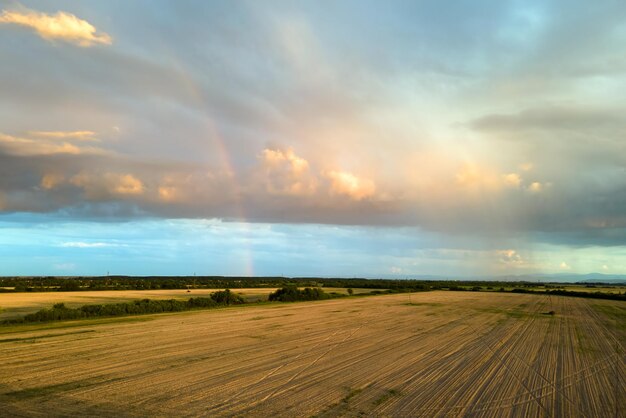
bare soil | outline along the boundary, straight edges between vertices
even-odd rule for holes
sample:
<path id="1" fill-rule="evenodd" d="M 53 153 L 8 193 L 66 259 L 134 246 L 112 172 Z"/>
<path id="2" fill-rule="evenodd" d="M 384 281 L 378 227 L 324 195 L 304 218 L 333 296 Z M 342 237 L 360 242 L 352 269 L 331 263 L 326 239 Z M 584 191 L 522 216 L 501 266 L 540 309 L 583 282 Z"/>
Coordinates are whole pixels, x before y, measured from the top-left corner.
<path id="1" fill-rule="evenodd" d="M 626 381 L 624 355 L 626 305 L 622 302 L 538 295 L 467 292 L 431 292 L 404 294 L 289 304 L 277 304 L 149 316 L 138 319 L 69 322 L 52 328 L 15 327 L 0 329 L 0 404 L 3 416 L 76 416 L 95 415 L 134 416 L 292 416 L 489 417 L 626 417 Z"/>

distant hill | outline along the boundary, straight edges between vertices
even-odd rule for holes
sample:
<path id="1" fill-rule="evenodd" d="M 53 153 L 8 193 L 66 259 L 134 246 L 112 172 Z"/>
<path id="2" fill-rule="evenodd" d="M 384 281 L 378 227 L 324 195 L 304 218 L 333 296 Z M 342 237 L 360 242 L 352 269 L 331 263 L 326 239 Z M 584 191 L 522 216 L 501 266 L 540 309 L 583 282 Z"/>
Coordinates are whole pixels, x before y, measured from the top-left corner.
<path id="1" fill-rule="evenodd" d="M 626 275 L 609 275 L 597 273 L 591 273 L 584 276 L 578 283 L 601 283 L 622 284 L 626 284 Z"/>
<path id="2" fill-rule="evenodd" d="M 455 277 L 451 276 L 415 275 L 402 276 L 402 278 L 420 280 L 448 280 L 471 281 L 491 281 L 518 282 L 522 281 L 533 282 L 548 282 L 594 284 L 600 283 L 613 284 L 626 284 L 626 275 L 593 273 L 585 274 L 558 273 L 554 274 L 539 274 L 517 275 L 487 276 Z M 389 275 L 384 278 L 399 278 L 399 276 Z"/>

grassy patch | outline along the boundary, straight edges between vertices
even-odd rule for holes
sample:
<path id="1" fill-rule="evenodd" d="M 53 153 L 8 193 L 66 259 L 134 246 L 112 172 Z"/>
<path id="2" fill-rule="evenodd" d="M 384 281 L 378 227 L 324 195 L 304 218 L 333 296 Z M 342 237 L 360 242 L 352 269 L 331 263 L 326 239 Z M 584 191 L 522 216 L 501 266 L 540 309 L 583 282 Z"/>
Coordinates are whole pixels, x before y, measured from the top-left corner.
<path id="1" fill-rule="evenodd" d="M 87 333 L 92 333 L 96 330 L 82 330 L 80 331 L 68 332 L 64 333 L 52 334 L 47 334 L 35 336 L 19 338 L 15 338 L 3 339 L 0 340 L 0 344 L 5 343 L 23 341 L 34 342 L 37 340 L 41 339 L 58 337 L 70 335 L 82 334 Z"/>
<path id="2" fill-rule="evenodd" d="M 512 318 L 516 319 L 534 317 L 541 317 L 542 315 L 534 312 L 530 312 L 522 310 L 516 308 L 510 309 L 488 308 L 473 308 L 477 311 L 484 313 L 488 313 L 504 315 L 509 318 Z"/>
<path id="3" fill-rule="evenodd" d="M 363 389 L 352 389 L 348 388 L 348 393 L 340 402 L 347 403 L 354 397 L 361 393 Z"/>
<path id="4" fill-rule="evenodd" d="M 338 402 L 330 405 L 324 410 L 317 415 L 312 416 L 311 418 L 315 418 L 329 416 L 339 416 L 343 415 L 350 410 L 349 401 L 363 391 L 363 389 L 353 389 L 346 386 L 347 394 Z"/>
<path id="5" fill-rule="evenodd" d="M 108 383 L 122 379 L 120 378 L 106 380 L 100 379 L 86 379 L 63 383 L 24 389 L 5 393 L 4 395 L 15 399 L 24 400 L 40 397 L 48 397 L 60 393 L 69 391 L 80 388 L 93 386 L 104 383 Z"/>
<path id="6" fill-rule="evenodd" d="M 405 302 L 407 303 L 402 303 L 402 305 L 411 306 L 420 306 L 437 307 L 441 307 L 444 305 L 441 303 L 435 303 L 421 302 L 417 303 Z"/>
<path id="7" fill-rule="evenodd" d="M 521 318 L 531 316 L 535 315 L 534 314 L 527 312 L 516 310 L 506 310 L 502 312 L 510 318 Z"/>
<path id="8" fill-rule="evenodd" d="M 588 338 L 576 324 L 574 326 L 574 334 L 577 342 L 576 349 L 578 353 L 590 355 L 594 357 L 598 357 L 600 353 L 598 349 L 592 347 Z"/>
<path id="9" fill-rule="evenodd" d="M 390 389 L 386 391 L 385 392 L 385 393 L 374 401 L 374 405 L 378 406 L 386 402 L 393 397 L 401 395 L 400 394 L 400 392 L 394 389 Z"/>
<path id="10" fill-rule="evenodd" d="M 606 304 L 591 304 L 592 308 L 597 312 L 600 313 L 612 321 L 605 321 L 606 326 L 614 327 L 623 332 L 626 331 L 626 306 L 619 305 L 613 304 L 610 305 Z"/>
<path id="11" fill-rule="evenodd" d="M 77 381 L 75 382 L 71 382 L 53 385 L 43 386 L 25 389 L 11 392 L 5 393 L 5 395 L 16 399 L 28 399 L 38 397 L 49 396 L 54 394 L 71 390 L 79 388 L 84 386 L 86 381 Z"/>
<path id="12" fill-rule="evenodd" d="M 157 314 L 149 316 L 129 317 L 117 317 L 98 319 L 86 319 L 57 322 L 43 323 L 23 324 L 4 326 L 0 327 L 0 335 L 32 331 L 70 328 L 86 326 L 102 325 L 114 323 L 146 322 L 154 320 Z"/>

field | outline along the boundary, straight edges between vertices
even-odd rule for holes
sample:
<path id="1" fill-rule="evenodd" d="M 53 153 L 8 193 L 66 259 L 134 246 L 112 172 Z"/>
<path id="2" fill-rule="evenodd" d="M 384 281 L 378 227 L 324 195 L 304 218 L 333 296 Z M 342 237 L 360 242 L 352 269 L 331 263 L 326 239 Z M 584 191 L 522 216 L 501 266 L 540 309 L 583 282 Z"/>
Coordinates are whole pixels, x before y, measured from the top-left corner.
<path id="1" fill-rule="evenodd" d="M 115 319 L 0 328 L 0 403 L 6 416 L 65 416 L 88 415 L 145 416 L 402 416 L 626 417 L 626 370 L 623 343 L 626 339 L 626 305 L 622 302 L 539 295 L 472 292 L 430 292 L 390 295 L 289 304 L 275 304 Z"/>
<path id="2" fill-rule="evenodd" d="M 564 289 L 568 291 L 585 292 L 592 292 L 610 293 L 617 294 L 626 292 L 626 286 L 620 285 L 622 286 L 612 286 L 608 287 L 604 286 L 592 286 L 588 287 L 583 285 L 565 285 Z"/>
<path id="3" fill-rule="evenodd" d="M 0 320 L 10 319 L 32 313 L 44 308 L 50 308 L 54 303 L 63 302 L 69 307 L 75 308 L 87 304 L 104 304 L 124 302 L 140 299 L 173 299 L 186 300 L 192 297 L 208 297 L 211 293 L 221 289 L 193 289 L 189 292 L 184 289 L 174 289 L 170 290 L 132 290 L 116 291 L 107 290 L 71 292 L 32 292 L 10 293 L 0 293 Z M 277 289 L 273 288 L 251 288 L 249 289 L 233 289 L 234 292 L 243 294 L 248 301 L 267 300 L 268 295 Z M 335 292 L 347 294 L 347 288 L 326 288 L 326 292 Z M 370 292 L 370 289 L 354 289 L 355 294 Z"/>
<path id="4" fill-rule="evenodd" d="M 554 287 L 548 287 L 548 288 L 541 286 L 528 288 L 528 290 L 539 292 L 558 290 L 563 290 L 577 292 L 593 293 L 597 292 L 611 294 L 620 294 L 626 292 L 626 286 L 622 285 L 608 286 L 595 286 L 588 287 L 584 285 L 570 284 L 566 284 L 562 285 L 548 285 Z M 504 286 L 503 289 L 510 291 L 516 288 L 520 288 L 520 286 Z M 496 291 L 501 287 L 496 287 L 492 289 Z"/>

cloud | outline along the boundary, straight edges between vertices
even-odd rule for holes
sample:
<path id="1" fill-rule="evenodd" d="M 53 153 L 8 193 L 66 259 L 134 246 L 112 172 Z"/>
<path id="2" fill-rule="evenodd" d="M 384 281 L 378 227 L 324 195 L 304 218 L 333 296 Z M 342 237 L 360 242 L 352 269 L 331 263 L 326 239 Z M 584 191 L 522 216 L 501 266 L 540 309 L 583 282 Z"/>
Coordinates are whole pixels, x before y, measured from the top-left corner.
<path id="1" fill-rule="evenodd" d="M 522 180 L 518 173 L 510 173 L 502 176 L 504 182 L 506 186 L 515 188 L 519 188 L 522 182 Z"/>
<path id="2" fill-rule="evenodd" d="M 477 164 L 465 164 L 458 172 L 456 175 L 456 181 L 463 189 L 470 190 L 496 190 L 500 188 L 502 179 L 494 170 L 489 167 L 482 166 Z"/>
<path id="3" fill-rule="evenodd" d="M 109 243 L 99 242 L 65 242 L 61 244 L 60 243 L 60 247 L 79 248 L 97 248 L 117 246 L 117 245 Z"/>
<path id="4" fill-rule="evenodd" d="M 588 134 L 599 133 L 617 133 L 622 131 L 626 126 L 623 116 L 624 109 L 602 105 L 570 105 L 568 106 L 551 106 L 526 108 L 516 112 L 489 114 L 470 121 L 468 125 L 475 130 L 494 133 L 505 132 L 526 133 L 536 131 L 565 132 L 571 133 L 576 132 Z"/>
<path id="5" fill-rule="evenodd" d="M 314 172 L 311 168 L 309 161 L 295 154 L 291 148 L 284 151 L 279 149 L 271 149 L 265 148 L 259 158 L 265 174 L 266 189 L 268 193 L 290 196 L 310 197 L 316 195 L 320 199 L 325 199 L 319 194 L 326 193 L 331 196 L 346 196 L 356 201 L 375 196 L 376 188 L 374 182 L 369 179 L 357 177 L 352 173 L 340 170 L 333 170 Z"/>
<path id="6" fill-rule="evenodd" d="M 168 202 L 170 202 L 178 200 L 179 192 L 177 187 L 173 186 L 159 186 L 158 189 L 158 195 L 159 199 Z"/>
<path id="7" fill-rule="evenodd" d="M 140 180 L 131 174 L 124 174 L 106 173 L 104 179 L 109 184 L 109 188 L 112 192 L 123 195 L 136 195 L 144 193 L 144 185 L 141 180 Z"/>
<path id="8" fill-rule="evenodd" d="M 76 264 L 74 263 L 57 263 L 52 266 L 55 270 L 68 271 L 72 271 L 76 269 Z"/>
<path id="9" fill-rule="evenodd" d="M 23 11 L 15 11 L 3 10 L 0 16 L 0 23 L 13 24 L 30 28 L 34 30 L 38 35 L 47 40 L 60 40 L 83 47 L 88 47 L 98 44 L 111 45 L 112 39 L 107 33 L 97 33 L 95 27 L 88 22 L 79 18 L 72 14 L 60 11 L 55 14 L 51 15 L 27 9 Z"/>
<path id="10" fill-rule="evenodd" d="M 269 167 L 277 167 L 287 163 L 290 167 L 290 171 L 291 171 L 298 175 L 309 169 L 309 163 L 304 159 L 295 155 L 291 148 L 284 152 L 280 150 L 264 149 L 262 155 L 263 160 Z"/>
<path id="11" fill-rule="evenodd" d="M 144 194 L 145 186 L 141 180 L 131 174 L 126 174 L 107 172 L 99 175 L 85 171 L 83 171 L 69 179 L 69 183 L 84 190 L 88 198 L 99 200 L 108 198 L 112 196 L 125 197 L 129 197 Z"/>
<path id="12" fill-rule="evenodd" d="M 111 186 L 111 190 L 116 193 L 124 195 L 135 195 L 143 193 L 144 189 L 144 186 L 142 182 L 131 174 L 126 174 L 118 175 L 120 174 L 107 173 L 105 176 L 105 180 L 107 180 Z"/>
<path id="13" fill-rule="evenodd" d="M 317 169 L 313 161 L 292 151 L 267 148 L 258 155 L 254 169 L 235 171 L 219 166 L 208 169 L 204 164 L 155 162 L 113 154 L 46 154 L 17 156 L 0 152 L 0 191 L 4 197 L 4 211 L 64 212 L 79 217 L 117 216 L 214 217 L 232 220 L 243 219 L 254 222 L 277 222 L 374 225 L 420 226 L 427 230 L 456 234 L 501 235 L 520 233 L 541 233 L 541 241 L 574 242 L 613 245 L 624 241 L 624 234 L 618 231 L 626 226 L 624 194 L 615 189 L 596 188 L 584 191 L 588 194 L 583 202 L 577 191 L 554 186 L 544 181 L 521 182 L 520 187 L 512 187 L 506 173 L 484 164 L 464 165 L 460 176 L 454 174 L 456 165 L 439 162 L 442 172 L 421 171 L 431 179 L 422 183 L 398 177 L 394 192 L 370 179 L 342 169 Z M 610 195 L 612 203 L 599 207 L 596 203 Z M 578 210 L 574 213 L 562 209 L 577 203 Z M 549 186 L 555 193 L 545 193 Z"/>
<path id="14" fill-rule="evenodd" d="M 103 148 L 70 143 L 69 140 L 86 140 L 85 136 L 78 135 L 77 133 L 55 132 L 54 135 L 41 135 L 41 132 L 30 133 L 33 137 L 24 137 L 7 134 L 0 132 L 0 150 L 3 149 L 8 153 L 21 156 L 38 155 L 65 154 L 71 154 L 75 155 L 82 154 L 92 154 L 107 153 Z M 68 139 L 68 141 L 59 142 L 58 139 Z M 67 134 L 63 137 L 61 134 Z"/>
<path id="15" fill-rule="evenodd" d="M 496 253 L 498 256 L 500 262 L 506 264 L 513 264 L 520 265 L 525 263 L 521 256 L 517 251 L 510 249 L 505 250 L 498 250 Z"/>
<path id="16" fill-rule="evenodd" d="M 542 241 L 615 245 L 626 241 L 626 154 L 624 146 L 623 72 L 606 73 L 605 77 L 556 77 L 567 67 L 551 56 L 569 55 L 568 65 L 577 62 L 601 63 L 598 58 L 621 58 L 623 48 L 608 48 L 600 39 L 623 45 L 624 32 L 615 25 L 619 14 L 578 2 L 565 17 L 552 6 L 500 2 L 495 6 L 459 4 L 451 7 L 421 2 L 392 4 L 381 14 L 364 5 L 356 15 L 353 3 L 280 9 L 253 4 L 209 3 L 193 6 L 159 4 L 160 12 L 148 15 L 139 3 L 126 2 L 122 9 L 106 1 L 86 14 L 73 9 L 74 13 L 125 41 L 114 48 L 50 48 L 34 36 L 0 44 L 0 55 L 12 58 L 0 67 L 0 91 L 4 136 L 0 137 L 0 192 L 4 197 L 4 211 L 63 212 L 79 217 L 116 216 L 202 217 L 276 222 L 410 226 L 495 240 L 498 248 L 516 248 L 517 243 L 500 243 L 500 237 L 540 236 Z M 572 34 L 587 46 L 584 53 L 569 39 Z M 110 16 L 116 16 L 109 27 L 100 27 Z M 204 48 L 194 48 L 189 39 L 199 40 Z M 588 20 L 583 10 L 598 9 Z M 350 31 L 338 23 L 350 19 Z M 577 32 L 595 33 L 586 40 Z M 177 27 L 163 38 L 165 28 Z"/>
<path id="17" fill-rule="evenodd" d="M 47 138 L 60 139 L 72 140 L 87 141 L 97 141 L 99 140 L 95 137 L 96 133 L 92 131 L 29 131 L 28 134 L 33 137 Z"/>
<path id="18" fill-rule="evenodd" d="M 55 173 L 48 173 L 43 176 L 41 180 L 40 185 L 43 189 L 49 190 L 54 188 L 63 183 L 64 179 L 65 179 L 63 175 Z"/>
<path id="19" fill-rule="evenodd" d="M 531 162 L 520 163 L 519 166 L 520 170 L 525 171 L 527 172 L 532 170 L 534 166 Z"/>
<path id="20" fill-rule="evenodd" d="M 50 154 L 80 154 L 82 149 L 68 142 L 56 143 L 57 142 L 52 143 L 47 141 L 38 141 L 31 139 L 14 136 L 0 133 L 0 146 L 9 152 L 16 155 L 27 155 Z"/>
<path id="21" fill-rule="evenodd" d="M 559 268 L 562 270 L 571 270 L 571 266 L 565 262 L 564 261 L 559 264 Z"/>
<path id="22" fill-rule="evenodd" d="M 471 164 L 464 164 L 460 170 L 456 173 L 456 182 L 463 190 L 471 192 L 479 192 L 483 194 L 487 193 L 491 194 L 499 192 L 506 188 L 513 189 L 517 189 L 521 187 L 523 180 L 521 176 L 517 173 L 500 174 L 497 169 L 486 164 L 481 164 L 473 163 Z"/>
<path id="23" fill-rule="evenodd" d="M 291 148 L 284 151 L 276 149 L 264 149 L 260 157 L 261 163 L 265 172 L 265 182 L 267 191 L 272 194 L 276 194 L 300 196 L 306 196 L 315 193 L 317 189 L 317 180 L 310 170 L 308 161 L 296 155 Z"/>
<path id="24" fill-rule="evenodd" d="M 195 209 L 196 205 L 209 207 L 208 200 L 214 203 L 226 199 L 231 195 L 238 192 L 239 186 L 235 184 L 232 170 L 207 170 L 202 167 L 193 168 L 187 167 L 170 167 L 162 170 L 167 174 L 159 174 L 150 170 L 143 173 L 148 182 L 154 185 L 153 190 L 146 190 L 146 198 L 153 198 L 157 205 L 175 205 L 180 208 L 186 207 Z"/>
<path id="25" fill-rule="evenodd" d="M 528 186 L 527 190 L 530 192 L 534 193 L 538 193 L 542 191 L 544 187 L 540 182 L 533 182 Z"/>
<path id="26" fill-rule="evenodd" d="M 539 193 L 545 190 L 546 185 L 543 184 L 539 182 L 532 182 L 529 186 L 528 184 L 527 190 L 531 193 Z"/>
<path id="27" fill-rule="evenodd" d="M 330 181 L 330 193 L 336 195 L 344 195 L 356 200 L 361 200 L 373 197 L 376 191 L 375 183 L 372 180 L 364 178 L 360 178 L 349 172 L 332 170 L 325 173 L 325 175 Z"/>

